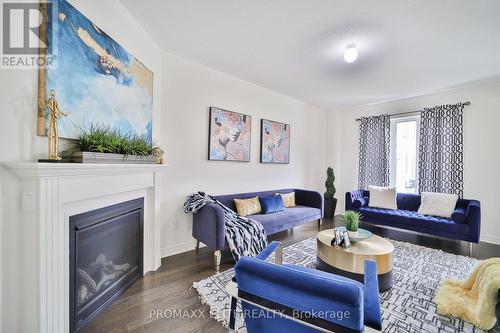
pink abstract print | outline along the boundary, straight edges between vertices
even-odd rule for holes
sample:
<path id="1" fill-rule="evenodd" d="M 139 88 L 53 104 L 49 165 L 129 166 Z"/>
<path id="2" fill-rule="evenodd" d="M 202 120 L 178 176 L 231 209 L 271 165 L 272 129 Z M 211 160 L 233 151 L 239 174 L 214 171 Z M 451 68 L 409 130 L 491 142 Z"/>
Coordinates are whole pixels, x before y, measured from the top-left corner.
<path id="1" fill-rule="evenodd" d="M 210 125 L 209 129 L 210 133 L 209 141 L 209 160 L 244 161 L 250 161 L 251 129 L 251 117 L 243 114 L 212 107 L 210 109 Z"/>
<path id="2" fill-rule="evenodd" d="M 290 147 L 290 125 L 263 119 L 262 118 L 261 125 L 261 163 L 278 163 L 285 164 L 289 163 Z"/>

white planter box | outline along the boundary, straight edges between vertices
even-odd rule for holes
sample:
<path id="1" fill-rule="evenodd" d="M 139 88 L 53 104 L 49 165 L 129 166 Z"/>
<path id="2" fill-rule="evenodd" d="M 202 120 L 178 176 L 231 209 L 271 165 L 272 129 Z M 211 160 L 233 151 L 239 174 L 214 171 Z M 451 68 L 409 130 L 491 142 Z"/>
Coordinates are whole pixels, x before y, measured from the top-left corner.
<path id="1" fill-rule="evenodd" d="M 89 164 L 159 164 L 159 159 L 154 156 L 148 156 L 128 155 L 107 153 L 85 152 L 73 152 L 68 158 L 75 162 Z"/>

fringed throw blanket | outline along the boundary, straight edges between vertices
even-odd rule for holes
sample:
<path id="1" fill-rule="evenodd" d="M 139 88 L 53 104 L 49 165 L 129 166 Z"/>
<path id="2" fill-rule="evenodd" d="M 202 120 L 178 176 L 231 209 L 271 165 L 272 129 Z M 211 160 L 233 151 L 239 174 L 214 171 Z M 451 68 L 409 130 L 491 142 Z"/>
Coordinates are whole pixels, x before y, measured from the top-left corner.
<path id="1" fill-rule="evenodd" d="M 452 279 L 444 280 L 437 293 L 435 299 L 438 314 L 457 317 L 471 323 L 482 330 L 490 330 L 496 323 L 495 308 L 497 301 L 498 290 L 500 289 L 500 258 L 492 258 L 483 261 L 477 265 L 467 280 L 463 281 Z"/>
<path id="2" fill-rule="evenodd" d="M 239 260 L 241 256 L 249 256 L 254 257 L 264 249 L 267 245 L 267 238 L 263 227 L 260 222 L 241 216 L 212 197 L 203 192 L 200 192 L 189 195 L 184 205 L 184 213 L 196 213 L 200 209 L 207 204 L 215 204 L 221 207 L 224 211 L 225 225 L 225 238 L 229 246 L 232 255 L 235 260 Z"/>

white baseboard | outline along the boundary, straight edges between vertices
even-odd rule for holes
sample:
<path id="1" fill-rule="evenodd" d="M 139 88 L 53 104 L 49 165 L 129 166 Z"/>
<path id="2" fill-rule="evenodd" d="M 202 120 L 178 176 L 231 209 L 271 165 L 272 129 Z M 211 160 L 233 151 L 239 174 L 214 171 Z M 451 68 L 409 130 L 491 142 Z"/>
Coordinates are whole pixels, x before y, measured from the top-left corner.
<path id="1" fill-rule="evenodd" d="M 191 241 L 183 243 L 168 246 L 161 248 L 161 258 L 177 254 L 184 252 L 186 252 L 195 248 L 195 244 Z"/>
<path id="2" fill-rule="evenodd" d="M 196 243 L 195 239 L 190 241 L 178 244 L 168 246 L 164 247 L 161 248 L 161 256 L 162 258 L 189 251 L 194 250 L 195 248 Z M 202 243 L 200 243 L 200 248 L 207 246 Z"/>
<path id="3" fill-rule="evenodd" d="M 495 236 L 481 235 L 480 240 L 482 242 L 490 243 L 500 245 L 500 237 Z"/>

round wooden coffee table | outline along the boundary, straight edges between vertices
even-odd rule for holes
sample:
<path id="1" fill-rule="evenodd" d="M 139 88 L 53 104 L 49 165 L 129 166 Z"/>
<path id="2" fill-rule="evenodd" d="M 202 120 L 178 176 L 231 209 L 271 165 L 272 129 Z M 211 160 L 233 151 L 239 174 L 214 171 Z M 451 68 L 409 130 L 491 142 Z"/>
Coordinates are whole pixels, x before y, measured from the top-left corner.
<path id="1" fill-rule="evenodd" d="M 333 238 L 333 229 L 329 229 L 318 232 L 317 239 L 317 259 L 316 268 L 320 270 L 329 272 L 347 277 L 358 281 L 363 282 L 364 278 L 364 262 L 366 259 L 373 260 L 377 263 L 377 270 L 379 286 L 379 291 L 385 291 L 391 288 L 393 279 L 392 277 L 394 245 L 380 236 L 374 235 L 368 239 L 357 242 L 353 242 L 349 248 L 337 247 L 331 245 Z"/>

